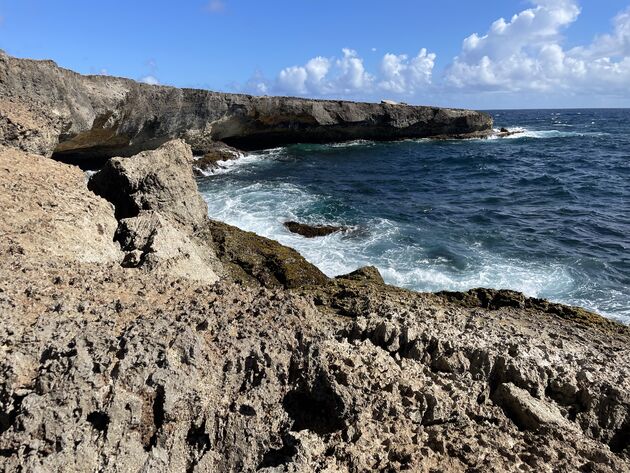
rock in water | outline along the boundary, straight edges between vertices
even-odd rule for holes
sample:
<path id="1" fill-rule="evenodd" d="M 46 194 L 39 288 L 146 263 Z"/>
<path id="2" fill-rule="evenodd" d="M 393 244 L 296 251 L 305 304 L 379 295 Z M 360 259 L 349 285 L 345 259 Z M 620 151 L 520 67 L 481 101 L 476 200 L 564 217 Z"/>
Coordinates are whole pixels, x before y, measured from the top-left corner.
<path id="1" fill-rule="evenodd" d="M 289 231 L 303 236 L 307 238 L 311 238 L 325 236 L 338 232 L 346 230 L 347 227 L 326 225 L 311 225 L 292 221 L 288 221 L 283 224 Z"/>
<path id="2" fill-rule="evenodd" d="M 212 144 L 213 147 L 205 153 L 202 157 L 195 159 L 194 164 L 194 171 L 197 176 L 203 176 L 206 172 L 217 168 L 218 162 L 234 160 L 244 156 L 244 153 L 221 142 L 217 142 Z"/>
<path id="3" fill-rule="evenodd" d="M 208 226 L 211 235 L 219 257 L 227 266 L 228 270 L 234 279 L 247 283 L 255 282 L 266 287 L 277 287 L 294 288 L 306 286 L 318 286 L 326 283 L 328 279 L 318 268 L 307 261 L 296 250 L 284 246 L 274 241 L 220 222 L 211 221 Z"/>

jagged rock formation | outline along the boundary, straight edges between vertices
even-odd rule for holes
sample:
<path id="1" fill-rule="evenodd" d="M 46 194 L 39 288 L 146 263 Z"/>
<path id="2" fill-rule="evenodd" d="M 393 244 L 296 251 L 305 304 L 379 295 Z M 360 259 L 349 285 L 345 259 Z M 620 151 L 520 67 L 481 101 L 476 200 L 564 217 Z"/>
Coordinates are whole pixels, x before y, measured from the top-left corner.
<path id="1" fill-rule="evenodd" d="M 121 262 L 123 255 L 119 247 L 113 240 L 112 235 L 118 225 L 109 204 L 92 193 L 85 187 L 85 175 L 78 168 L 39 156 L 28 154 L 19 150 L 0 146 L 0 205 L 2 222 L 0 240 L 6 251 L 24 255 L 30 259 L 61 259 L 69 261 L 94 262 Z"/>
<path id="2" fill-rule="evenodd" d="M 101 193 L 135 211 L 119 213 L 118 232 L 137 245 L 145 220 L 167 222 L 181 232 L 167 235 L 170 243 L 186 247 L 192 241 L 212 252 L 220 281 L 211 284 L 160 265 L 140 271 L 120 265 L 120 253 L 113 244 L 116 210 L 88 191 L 81 175 L 67 165 L 5 148 L 2 153 L 0 228 L 0 411 L 0 471 L 264 471 L 273 472 L 324 471 L 626 471 L 630 466 L 630 330 L 583 310 L 526 298 L 511 291 L 474 290 L 467 293 L 419 294 L 385 285 L 374 267 L 331 280 L 311 275 L 303 259 L 283 268 L 297 253 L 280 245 L 217 222 L 199 222 L 193 195 L 185 195 L 186 204 L 165 197 L 183 196 L 181 185 L 190 185 L 190 149 L 182 142 L 169 143 L 159 150 L 123 161 L 115 160 L 93 182 L 112 186 Z M 50 235 L 40 238 L 21 231 L 33 222 L 71 221 L 78 226 L 48 227 Z M 79 233 L 90 253 L 99 258 L 85 258 L 75 248 Z M 93 218 L 103 219 L 109 238 L 103 238 Z M 59 206 L 46 205 L 54 191 Z M 156 238 L 156 257 L 163 257 Z M 292 281 L 282 274 L 298 274 Z"/>
<path id="3" fill-rule="evenodd" d="M 242 149 L 258 149 L 299 142 L 329 142 L 360 139 L 387 140 L 435 136 L 476 135 L 492 132 L 492 120 L 489 115 L 473 111 L 413 106 L 312 100 L 282 97 L 258 97 L 142 84 L 126 79 L 103 76 L 85 76 L 60 68 L 54 62 L 19 59 L 0 53 L 0 141 L 27 151 L 49 156 L 53 154 L 66 159 L 93 160 L 99 157 L 130 156 L 144 150 L 153 149 L 174 138 L 184 139 L 196 154 L 202 155 L 214 149 L 214 142 L 221 141 Z"/>

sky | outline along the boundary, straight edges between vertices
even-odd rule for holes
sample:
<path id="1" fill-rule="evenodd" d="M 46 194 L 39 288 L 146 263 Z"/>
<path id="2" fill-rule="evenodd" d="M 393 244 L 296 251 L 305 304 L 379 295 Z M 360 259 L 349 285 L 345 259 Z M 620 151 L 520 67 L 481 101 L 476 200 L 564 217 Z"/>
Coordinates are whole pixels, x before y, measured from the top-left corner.
<path id="1" fill-rule="evenodd" d="M 375 101 L 388 99 L 410 103 L 483 109 L 533 108 L 630 107 L 630 0 L 362 0 L 151 0 L 110 0 L 106 2 L 78 0 L 0 0 L 0 48 L 13 56 L 53 60 L 61 66 L 86 74 L 104 74 L 127 77 L 149 83 L 264 95 L 281 95 Z"/>

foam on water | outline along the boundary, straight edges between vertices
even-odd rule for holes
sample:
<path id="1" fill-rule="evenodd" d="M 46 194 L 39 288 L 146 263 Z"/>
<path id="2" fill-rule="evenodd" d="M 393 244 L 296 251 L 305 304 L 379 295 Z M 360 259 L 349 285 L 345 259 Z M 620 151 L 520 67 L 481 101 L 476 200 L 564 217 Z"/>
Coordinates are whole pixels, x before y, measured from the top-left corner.
<path id="1" fill-rule="evenodd" d="M 329 276 L 344 274 L 368 264 L 377 266 L 387 283 L 407 288 L 426 291 L 453 290 L 465 290 L 475 287 L 497 287 L 517 290 L 533 297 L 548 297 L 552 294 L 565 291 L 575 283 L 568 270 L 560 265 L 538 265 L 502 259 L 477 249 L 473 259 L 486 262 L 479 267 L 473 266 L 454 273 L 443 257 L 427 257 L 425 249 L 418 245 L 398 246 L 395 241 L 401 230 L 396 223 L 386 219 L 372 219 L 348 233 L 338 233 L 319 238 L 307 239 L 289 232 L 283 225 L 285 221 L 302 219 L 309 208 L 325 206 L 326 197 L 312 194 L 294 185 L 286 183 L 273 185 L 262 183 L 255 183 L 242 187 L 230 185 L 204 192 L 209 208 L 209 215 L 214 218 L 269 238 L 296 249 L 307 259 Z M 316 220 L 310 219 L 310 224 L 349 224 L 347 222 Z"/>

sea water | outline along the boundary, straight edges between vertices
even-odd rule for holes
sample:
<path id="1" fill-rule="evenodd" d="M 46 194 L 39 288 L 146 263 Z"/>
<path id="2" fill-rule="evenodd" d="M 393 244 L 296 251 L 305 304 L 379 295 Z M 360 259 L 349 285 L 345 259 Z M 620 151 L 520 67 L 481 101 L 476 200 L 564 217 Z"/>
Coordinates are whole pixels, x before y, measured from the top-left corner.
<path id="1" fill-rule="evenodd" d="M 237 161 L 225 162 L 214 173 L 198 180 L 212 217 L 276 240 L 295 249 L 329 276 L 343 274 L 365 265 L 376 265 L 388 283 L 420 291 L 465 290 L 475 287 L 506 288 L 564 303 L 581 306 L 625 322 L 630 322 L 630 110 L 531 110 L 523 111 L 491 111 L 496 126 L 520 132 L 505 138 L 440 141 L 423 139 L 392 142 L 361 141 L 327 145 L 296 145 L 254 153 Z M 349 226 L 350 231 L 311 240 L 291 233 L 282 225 L 286 221 Z"/>

